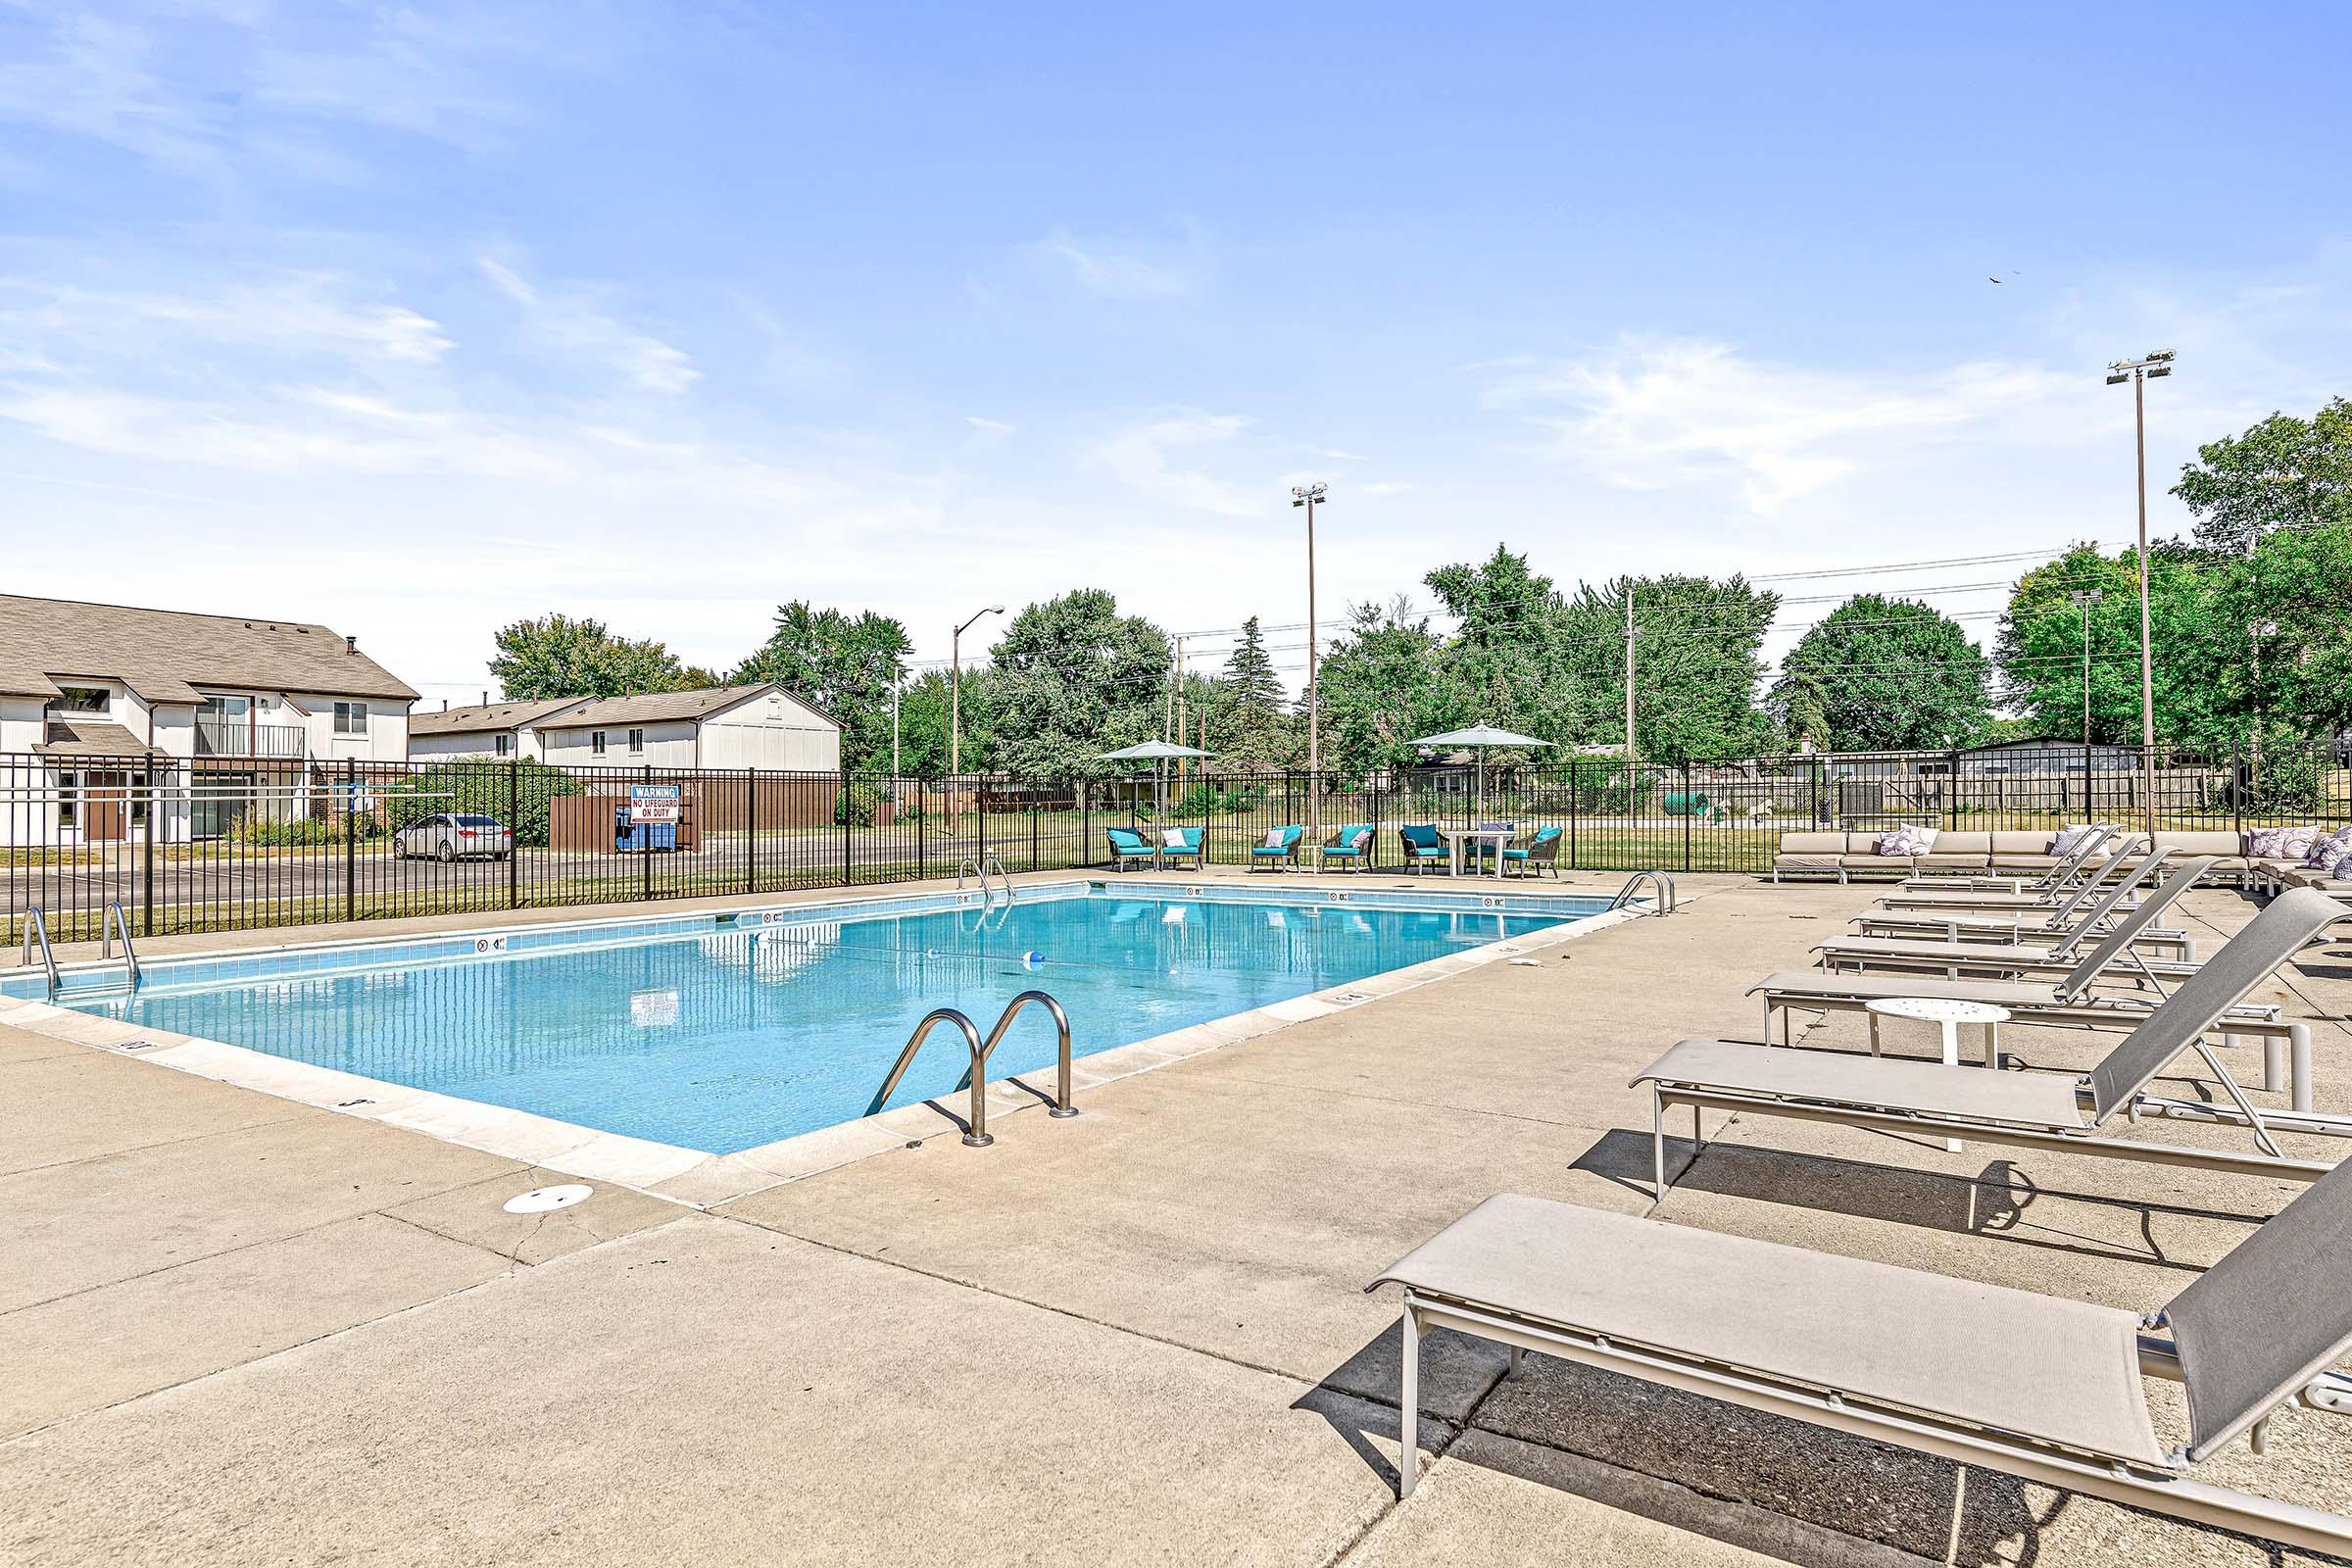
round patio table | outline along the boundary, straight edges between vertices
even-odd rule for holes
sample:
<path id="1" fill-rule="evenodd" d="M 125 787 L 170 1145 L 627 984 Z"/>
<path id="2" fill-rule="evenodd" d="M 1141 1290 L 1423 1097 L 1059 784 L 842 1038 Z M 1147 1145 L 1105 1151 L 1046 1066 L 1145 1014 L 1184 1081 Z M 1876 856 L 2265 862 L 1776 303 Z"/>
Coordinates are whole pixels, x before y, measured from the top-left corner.
<path id="1" fill-rule="evenodd" d="M 1958 1028 L 1963 1024 L 1982 1025 L 1985 1032 L 1984 1065 L 1990 1069 L 2000 1066 L 1998 1026 L 2012 1016 L 2007 1009 L 1993 1004 L 1947 999 L 1922 998 L 1878 999 L 1866 1003 L 1872 1054 L 1881 1054 L 1880 1021 L 1883 1016 L 1936 1023 L 1940 1029 L 1942 1061 L 1948 1066 L 1959 1065 Z M 1957 1152 L 1964 1147 L 1960 1140 L 1946 1139 L 1946 1151 Z"/>

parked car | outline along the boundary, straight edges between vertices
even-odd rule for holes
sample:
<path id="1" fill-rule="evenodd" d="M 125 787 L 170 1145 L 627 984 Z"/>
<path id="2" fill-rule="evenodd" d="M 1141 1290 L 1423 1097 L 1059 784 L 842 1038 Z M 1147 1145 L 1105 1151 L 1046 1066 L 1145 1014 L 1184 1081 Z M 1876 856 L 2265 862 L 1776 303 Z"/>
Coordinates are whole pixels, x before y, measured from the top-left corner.
<path id="1" fill-rule="evenodd" d="M 485 858 L 502 860 L 513 855 L 514 843 L 512 831 L 494 817 L 475 814 L 441 813 L 423 818 L 394 835 L 395 854 L 401 858 L 431 857 L 447 863 L 466 858 Z"/>

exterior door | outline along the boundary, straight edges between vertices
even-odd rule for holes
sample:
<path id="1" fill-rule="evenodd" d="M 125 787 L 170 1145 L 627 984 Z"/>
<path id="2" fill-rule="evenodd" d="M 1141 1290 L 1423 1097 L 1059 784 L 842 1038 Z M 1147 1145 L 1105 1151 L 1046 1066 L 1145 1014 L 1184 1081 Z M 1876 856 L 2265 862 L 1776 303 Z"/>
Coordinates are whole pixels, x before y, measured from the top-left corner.
<path id="1" fill-rule="evenodd" d="M 88 774 L 81 802 L 81 837 L 84 842 L 121 841 L 126 839 L 126 775 L 121 772 L 94 771 Z"/>

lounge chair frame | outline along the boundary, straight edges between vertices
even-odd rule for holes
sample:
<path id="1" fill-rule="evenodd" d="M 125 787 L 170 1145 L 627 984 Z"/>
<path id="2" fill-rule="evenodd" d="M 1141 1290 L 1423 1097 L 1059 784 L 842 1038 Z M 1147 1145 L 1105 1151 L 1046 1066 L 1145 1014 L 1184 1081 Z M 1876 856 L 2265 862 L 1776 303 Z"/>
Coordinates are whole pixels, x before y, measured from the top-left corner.
<path id="1" fill-rule="evenodd" d="M 1969 872 L 1941 875 L 1931 872 L 1909 878 L 1897 886 L 1902 889 L 1981 888 L 1987 891 L 2047 892 L 2069 884 L 2093 853 L 2116 833 L 2114 826 L 2095 823 L 2074 849 L 2038 876 L 2019 875 L 2005 876 Z"/>
<path id="2" fill-rule="evenodd" d="M 1524 1350 L 1533 1350 L 1630 1378 L 2026 1479 L 2036 1483 L 2305 1549 L 2341 1554 L 2352 1549 L 2352 1519 L 2195 1480 L 2173 1469 L 2145 1469 L 2003 1433 L 1877 1404 L 1666 1348 L 1619 1343 L 1601 1334 L 1405 1287 L 1401 1325 L 1399 1499 L 1411 1496 L 1420 1470 L 1418 1387 L 1420 1338 L 1432 1329 L 1445 1328 L 1508 1346 L 1515 1376 Z M 2352 1380 L 2323 1370 L 2280 1400 L 2329 1414 L 2352 1414 Z M 2181 1380 L 2180 1360 L 2174 1342 L 2142 1334 L 2138 1355 L 2143 1375 Z"/>

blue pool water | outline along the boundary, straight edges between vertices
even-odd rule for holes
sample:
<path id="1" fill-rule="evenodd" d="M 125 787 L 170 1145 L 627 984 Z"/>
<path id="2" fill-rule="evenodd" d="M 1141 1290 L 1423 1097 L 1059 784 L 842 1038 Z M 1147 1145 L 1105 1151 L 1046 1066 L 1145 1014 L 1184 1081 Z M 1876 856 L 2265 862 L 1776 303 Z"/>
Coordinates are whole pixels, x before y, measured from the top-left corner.
<path id="1" fill-rule="evenodd" d="M 1086 1054 L 1597 912 L 1603 901 L 1513 896 L 1496 908 L 1427 894 L 1391 907 L 1369 893 L 1348 900 L 1134 893 L 1079 884 L 987 910 L 924 901 L 780 911 L 767 916 L 686 917 L 511 935 L 509 951 L 476 956 L 477 938 L 319 950 L 200 964 L 153 962 L 136 997 L 60 995 L 65 1004 L 375 1078 L 711 1152 L 730 1152 L 860 1116 L 917 1020 L 935 1006 L 960 1007 L 984 1032 L 1018 992 L 1044 988 L 1065 1005 L 1077 1054 Z M 996 1052 L 991 1079 L 1017 1072 L 1050 1091 L 1056 1037 L 1043 1009 L 1027 1009 Z M 966 1060 L 959 1034 L 939 1029 L 892 1101 L 900 1105 L 953 1091 Z"/>

